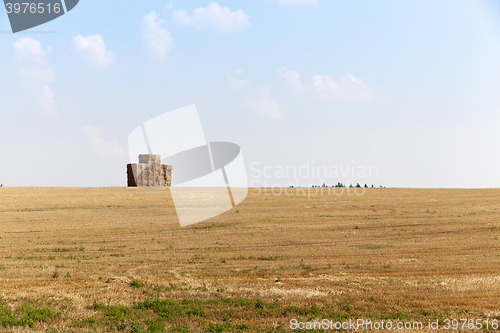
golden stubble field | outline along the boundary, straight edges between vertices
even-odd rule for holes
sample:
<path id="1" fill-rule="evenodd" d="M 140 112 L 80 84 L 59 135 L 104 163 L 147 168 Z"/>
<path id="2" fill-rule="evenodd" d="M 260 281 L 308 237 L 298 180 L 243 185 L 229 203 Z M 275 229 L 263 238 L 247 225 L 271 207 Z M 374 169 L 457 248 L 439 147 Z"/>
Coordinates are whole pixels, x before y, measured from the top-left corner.
<path id="1" fill-rule="evenodd" d="M 369 188 L 361 195 L 335 194 L 319 189 L 288 189 L 289 195 L 271 195 L 271 189 L 251 189 L 247 199 L 234 209 L 202 223 L 180 228 L 169 191 L 134 188 L 0 188 L 0 298 L 4 300 L 0 316 L 5 330 L 30 331 L 104 331 L 155 332 L 151 317 L 159 323 L 156 331 L 196 332 L 249 331 L 288 331 L 289 319 L 313 320 L 327 317 L 339 320 L 361 317 L 427 321 L 432 318 L 472 318 L 493 319 L 500 317 L 500 189 L 401 189 Z M 23 307 L 27 304 L 55 311 L 39 319 Z M 162 308 L 136 303 L 154 299 L 172 300 Z M 185 310 L 186 304 L 193 304 L 197 311 Z M 125 306 L 115 316 L 115 306 Z M 11 321 L 4 319 L 11 308 Z M 23 314 L 29 319 L 22 323 Z"/>

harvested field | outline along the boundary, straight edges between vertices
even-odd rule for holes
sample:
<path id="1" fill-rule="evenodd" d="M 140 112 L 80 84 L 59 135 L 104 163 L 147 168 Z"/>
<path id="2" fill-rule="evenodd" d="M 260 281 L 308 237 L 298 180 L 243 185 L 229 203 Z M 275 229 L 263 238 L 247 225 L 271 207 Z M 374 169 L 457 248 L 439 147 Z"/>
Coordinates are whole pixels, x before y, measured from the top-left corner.
<path id="1" fill-rule="evenodd" d="M 152 190 L 137 188 L 0 188 L 0 299 L 0 320 L 4 330 L 66 332 L 238 332 L 289 332 L 290 319 L 294 318 L 304 321 L 328 319 L 335 321 L 363 318 L 374 320 L 422 321 L 425 329 L 429 321 L 437 320 L 443 329 L 447 318 L 481 319 L 484 323 L 500 319 L 500 189 L 401 189 L 369 188 L 361 195 L 335 194 L 319 189 L 287 189 L 289 194 L 271 195 L 271 189 L 252 189 L 244 202 L 232 210 L 202 223 L 180 228 L 168 189 Z"/>

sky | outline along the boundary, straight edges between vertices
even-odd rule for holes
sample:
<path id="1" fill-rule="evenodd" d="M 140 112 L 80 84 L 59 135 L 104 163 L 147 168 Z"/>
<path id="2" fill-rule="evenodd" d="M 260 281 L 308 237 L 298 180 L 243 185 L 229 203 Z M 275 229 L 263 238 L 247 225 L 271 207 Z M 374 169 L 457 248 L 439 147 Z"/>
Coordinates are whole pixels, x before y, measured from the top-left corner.
<path id="1" fill-rule="evenodd" d="M 500 188 L 500 4 L 490 0 L 352 1 L 320 0 L 177 1 L 139 0 L 82 0 L 72 11 L 55 20 L 23 32 L 12 34 L 6 12 L 0 10 L 0 182 L 5 186 L 126 186 L 126 164 L 130 162 L 128 154 L 128 135 L 140 124 L 163 113 L 189 105 L 196 105 L 207 141 L 233 142 L 241 147 L 250 186 L 305 186 L 316 184 L 357 183 L 399 187 Z"/>

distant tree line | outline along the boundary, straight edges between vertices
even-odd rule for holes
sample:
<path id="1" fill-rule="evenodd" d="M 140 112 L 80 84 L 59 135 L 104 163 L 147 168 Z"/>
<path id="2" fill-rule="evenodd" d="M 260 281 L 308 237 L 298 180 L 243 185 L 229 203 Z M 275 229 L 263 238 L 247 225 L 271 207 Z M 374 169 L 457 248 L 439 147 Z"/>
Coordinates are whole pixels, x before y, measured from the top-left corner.
<path id="1" fill-rule="evenodd" d="M 372 184 L 371 186 L 368 186 L 365 182 L 364 186 L 362 186 L 358 183 L 355 184 L 357 185 L 350 184 L 347 186 L 344 184 L 340 182 L 336 183 L 338 184 L 332 185 L 328 185 L 325 183 L 324 183 L 321 185 L 314 185 L 314 184 L 310 187 L 346 187 L 355 188 L 353 187 L 359 188 L 363 187 L 365 188 L 369 188 L 369 187 L 373 188 L 376 187 Z M 385 188 L 384 186 L 380 185 L 379 187 L 381 188 Z M 293 186 L 288 186 L 291 187 L 295 187 Z"/>

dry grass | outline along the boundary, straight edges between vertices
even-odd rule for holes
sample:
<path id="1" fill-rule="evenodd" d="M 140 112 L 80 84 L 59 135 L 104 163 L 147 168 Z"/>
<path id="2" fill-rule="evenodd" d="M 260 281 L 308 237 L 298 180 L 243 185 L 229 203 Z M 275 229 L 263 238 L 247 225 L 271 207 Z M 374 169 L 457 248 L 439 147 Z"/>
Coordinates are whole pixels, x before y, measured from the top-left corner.
<path id="1" fill-rule="evenodd" d="M 161 318 L 168 330 L 187 331 L 285 331 L 290 318 L 312 319 L 326 316 L 344 318 L 397 316 L 411 319 L 456 317 L 493 318 L 500 316 L 500 189 L 467 190 L 459 189 L 369 189 L 361 196 L 324 194 L 309 197 L 296 189 L 288 189 L 293 195 L 266 195 L 262 189 L 253 189 L 245 201 L 236 208 L 208 221 L 183 228 L 179 227 L 168 190 L 151 190 L 136 188 L 0 188 L 0 297 L 14 310 L 30 302 L 56 310 L 58 315 L 34 321 L 31 326 L 12 325 L 14 331 L 133 331 L 133 320 L 146 325 L 152 308 L 139 309 L 136 302 L 157 298 L 179 301 L 178 315 Z M 111 317 L 109 305 L 121 304 L 133 310 L 122 318 Z M 200 310 L 203 315 L 185 315 L 185 307 L 191 304 Z"/>

